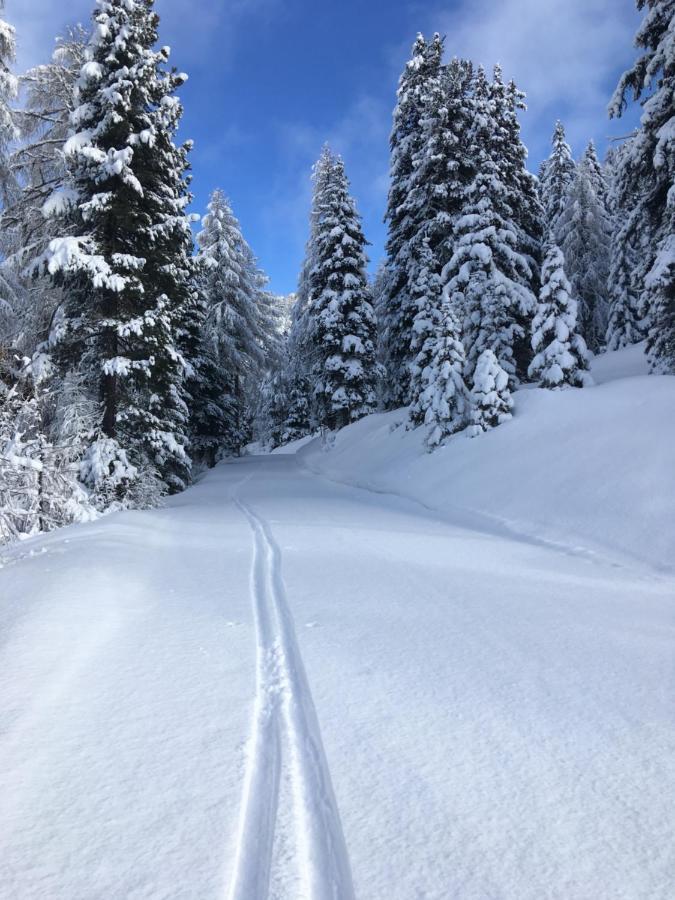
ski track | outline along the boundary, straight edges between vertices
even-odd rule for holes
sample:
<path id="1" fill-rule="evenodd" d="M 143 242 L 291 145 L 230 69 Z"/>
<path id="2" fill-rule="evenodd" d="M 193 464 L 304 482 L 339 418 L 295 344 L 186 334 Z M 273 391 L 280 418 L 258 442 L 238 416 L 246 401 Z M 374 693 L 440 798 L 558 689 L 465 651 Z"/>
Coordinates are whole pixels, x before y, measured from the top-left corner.
<path id="1" fill-rule="evenodd" d="M 229 900 L 263 900 L 269 895 L 281 770 L 286 757 L 291 777 L 294 808 L 292 816 L 299 850 L 298 866 L 304 895 L 309 900 L 353 900 L 354 894 L 349 860 L 315 709 L 300 652 L 281 574 L 281 553 L 268 523 L 236 495 L 233 501 L 249 522 L 253 537 L 253 556 L 251 581 L 257 648 L 256 694 L 253 729 L 248 754 L 236 856 Z"/>

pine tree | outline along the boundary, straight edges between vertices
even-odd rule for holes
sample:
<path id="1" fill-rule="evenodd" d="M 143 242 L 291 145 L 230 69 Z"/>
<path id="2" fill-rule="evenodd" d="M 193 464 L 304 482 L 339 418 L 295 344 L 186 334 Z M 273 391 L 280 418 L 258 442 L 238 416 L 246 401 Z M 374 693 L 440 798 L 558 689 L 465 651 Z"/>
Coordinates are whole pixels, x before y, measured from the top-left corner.
<path id="1" fill-rule="evenodd" d="M 476 366 L 470 398 L 470 424 L 467 430 L 468 437 L 475 437 L 507 421 L 512 418 L 513 401 L 508 384 L 508 375 L 501 367 L 493 352 L 487 349 L 480 356 Z"/>
<path id="2" fill-rule="evenodd" d="M 116 442 L 137 468 L 155 467 L 169 490 L 181 490 L 189 478 L 190 460 L 186 450 L 187 412 L 184 390 L 185 361 L 174 335 L 185 306 L 189 305 L 192 273 L 191 234 L 185 210 L 190 198 L 187 189 L 187 145 L 178 148 L 173 141 L 183 110 L 174 93 L 186 76 L 166 70 L 168 47 L 155 51 L 158 22 L 151 0 L 98 0 L 93 33 L 81 71 L 77 101 L 72 117 L 75 130 L 65 145 L 70 184 L 66 196 L 55 196 L 49 209 L 57 214 L 67 211 L 68 233 L 51 241 L 45 264 L 65 295 L 58 337 L 59 361 L 62 371 L 79 370 L 98 386 L 103 411 L 95 440 Z"/>
<path id="3" fill-rule="evenodd" d="M 556 245 L 550 245 L 544 263 L 542 274 L 542 285 L 538 309 L 533 322 L 532 345 L 535 355 L 529 370 L 530 377 L 546 388 L 558 388 L 568 385 L 582 387 L 589 383 L 587 352 L 585 342 L 577 330 L 577 304 L 571 295 L 571 287 L 565 274 L 563 254 Z"/>
<path id="4" fill-rule="evenodd" d="M 530 292 L 530 303 L 515 312 L 519 327 L 514 342 L 514 354 L 517 376 L 525 380 L 531 356 L 531 350 L 528 339 L 540 284 L 539 278 L 542 260 L 544 233 L 544 213 L 539 197 L 537 180 L 527 169 L 527 150 L 522 140 L 518 112 L 526 109 L 525 94 L 518 89 L 514 81 L 504 85 L 500 66 L 495 66 L 493 82 L 490 87 L 496 125 L 494 153 L 502 174 L 502 179 L 507 189 L 510 218 L 516 233 L 516 250 L 524 259 L 527 265 L 519 276 L 525 289 Z"/>
<path id="5" fill-rule="evenodd" d="M 18 135 L 13 112 L 10 105 L 17 93 L 18 83 L 10 68 L 15 58 L 15 29 L 0 16 L 0 199 L 5 208 L 12 202 L 16 194 L 16 186 L 12 177 L 9 162 L 10 145 Z M 5 378 L 11 363 L 12 347 L 15 342 L 17 303 L 17 288 L 11 272 L 4 263 L 0 268 L 0 378 L 4 370 Z M 7 242 L 7 226 L 5 222 L 0 222 L 0 250 L 4 258 L 12 248 Z M 0 14 L 4 8 L 4 0 L 0 0 Z"/>
<path id="6" fill-rule="evenodd" d="M 418 157 L 423 138 L 421 123 L 426 111 L 430 84 L 440 77 L 443 48 L 443 41 L 437 33 L 429 43 L 420 33 L 413 46 L 411 56 L 400 78 L 390 140 L 391 155 L 389 196 L 385 220 L 388 226 L 386 274 L 384 289 L 380 295 L 377 316 L 380 321 L 380 337 L 383 360 L 387 371 L 385 404 L 390 407 L 406 404 L 408 398 L 411 330 L 416 311 L 408 293 L 409 280 L 408 263 L 411 241 L 420 230 L 420 213 L 414 206 L 415 196 L 411 196 L 414 161 Z"/>
<path id="7" fill-rule="evenodd" d="M 218 379 L 227 387 L 221 395 L 219 417 L 229 423 L 220 445 L 229 453 L 239 453 L 250 438 L 250 421 L 248 413 L 254 392 L 265 373 L 266 361 L 273 364 L 276 351 L 276 319 L 273 315 L 271 297 L 265 291 L 266 280 L 242 234 L 240 225 L 222 191 L 216 190 L 212 195 L 197 241 L 199 249 L 197 260 L 199 269 L 198 284 L 206 304 L 204 342 L 211 348 L 208 355 L 219 370 Z"/>
<path id="8" fill-rule="evenodd" d="M 468 400 L 463 374 L 465 359 L 459 322 L 447 297 L 441 297 L 440 306 L 431 311 L 433 325 L 419 353 L 415 364 L 417 389 L 414 403 L 409 413 L 414 423 L 421 422 L 426 428 L 425 443 L 430 450 L 440 446 L 446 439 L 464 428 L 467 424 Z"/>
<path id="9" fill-rule="evenodd" d="M 640 261 L 648 254 L 639 250 L 639 243 L 642 239 L 641 233 L 634 228 L 633 217 L 635 198 L 622 193 L 625 161 L 630 152 L 631 137 L 620 146 L 611 150 L 606 161 L 609 186 L 607 201 L 612 223 L 612 235 L 610 252 L 608 323 L 606 337 L 607 349 L 614 350 L 640 342 L 645 338 L 645 324 L 641 319 L 638 309 L 639 295 L 637 276 Z"/>
<path id="10" fill-rule="evenodd" d="M 547 238 L 557 242 L 557 232 L 558 222 L 565 208 L 567 194 L 574 177 L 576 167 L 569 144 L 566 142 L 564 126 L 559 120 L 556 124 L 552 138 L 552 151 L 544 166 L 542 177 L 540 181 L 540 196 L 544 212 Z"/>
<path id="11" fill-rule="evenodd" d="M 315 199 L 315 208 L 318 213 L 312 253 L 313 266 L 309 274 L 309 304 L 311 352 L 311 369 L 318 424 L 331 429 L 340 428 L 373 411 L 376 403 L 375 320 L 366 273 L 367 258 L 365 252 L 366 242 L 341 158 L 331 154 L 330 176 L 320 187 Z"/>
<path id="12" fill-rule="evenodd" d="M 565 262 L 565 271 L 570 281 L 573 296 L 578 300 L 579 330 L 589 348 L 594 352 L 598 352 L 605 340 L 608 322 L 608 289 L 612 226 L 607 204 L 607 186 L 592 142 L 578 166 L 567 193 L 565 207 L 558 221 L 558 235 Z"/>
<path id="13" fill-rule="evenodd" d="M 513 384 L 517 382 L 516 349 L 524 341 L 524 324 L 534 309 L 535 299 L 529 287 L 533 275 L 527 257 L 519 250 L 520 238 L 518 225 L 513 221 L 512 199 L 513 186 L 505 181 L 506 170 L 502 167 L 502 152 L 498 138 L 499 124 L 489 85 L 483 70 L 478 69 L 474 90 L 474 123 L 467 137 L 467 151 L 475 161 L 477 173 L 465 190 L 461 215 L 454 226 L 455 252 L 443 272 L 446 293 L 462 321 L 464 344 L 467 358 L 465 372 L 467 380 L 472 379 L 478 358 L 485 349 L 492 349 Z"/>
<path id="14" fill-rule="evenodd" d="M 675 0 L 637 0 L 637 8 L 647 11 L 634 41 L 643 52 L 634 65 L 622 76 L 610 106 L 610 116 L 621 116 L 627 104 L 627 94 L 642 102 L 643 112 L 639 133 L 630 141 L 621 167 L 619 198 L 632 208 L 621 230 L 621 237 L 626 245 L 642 251 L 634 276 L 639 294 L 639 311 L 647 329 L 647 347 L 652 368 L 657 371 L 675 371 L 675 201 L 675 130 L 672 125 L 675 114 L 675 42 L 672 35 L 675 22 Z"/>

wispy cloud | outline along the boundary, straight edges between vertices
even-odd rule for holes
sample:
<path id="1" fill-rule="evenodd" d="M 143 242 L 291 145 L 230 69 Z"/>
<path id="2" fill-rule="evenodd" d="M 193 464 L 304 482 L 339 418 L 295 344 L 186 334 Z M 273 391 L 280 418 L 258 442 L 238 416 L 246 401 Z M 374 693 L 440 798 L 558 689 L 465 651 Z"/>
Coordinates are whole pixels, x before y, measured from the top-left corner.
<path id="1" fill-rule="evenodd" d="M 544 138 L 552 129 L 554 119 L 559 116 L 565 118 L 569 136 L 579 151 L 591 136 L 599 140 L 611 131 L 605 111 L 618 71 L 633 59 L 632 41 L 639 18 L 632 0 L 470 0 L 462 0 L 450 10 L 447 5 L 424 17 L 429 29 L 447 34 L 446 46 L 450 55 L 466 56 L 489 66 L 501 62 L 507 77 L 514 77 L 528 96 L 529 113 L 524 117 L 524 134 L 536 156 L 545 151 Z"/>
<path id="2" fill-rule="evenodd" d="M 225 68 L 232 53 L 237 29 L 251 16 L 255 16 L 258 25 L 267 23 L 282 7 L 283 0 L 200 0 L 197 4 L 192 0 L 157 0 L 155 7 L 160 16 L 162 41 L 176 44 L 176 63 L 183 66 L 204 64 L 217 42 L 219 52 L 218 65 Z M 88 23 L 95 5 L 94 0 L 69 0 L 67 7 L 52 0 L 7 0 L 6 17 L 17 29 L 18 67 L 24 69 L 48 59 L 53 49 L 54 39 L 67 25 L 77 22 Z"/>

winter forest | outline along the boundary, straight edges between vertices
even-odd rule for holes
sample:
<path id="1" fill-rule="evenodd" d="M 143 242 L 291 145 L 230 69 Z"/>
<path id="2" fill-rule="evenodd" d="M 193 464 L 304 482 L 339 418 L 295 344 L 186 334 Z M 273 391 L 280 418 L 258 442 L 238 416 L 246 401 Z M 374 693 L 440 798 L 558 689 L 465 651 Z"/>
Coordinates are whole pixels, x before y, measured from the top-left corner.
<path id="1" fill-rule="evenodd" d="M 675 714 L 672 699 L 675 651 L 675 0 L 448 0 L 318 3 L 308 0 L 71 0 L 65 13 L 51 0 L 0 0 L 0 899 L 15 900 L 671 900 L 675 895 Z"/>
<path id="2" fill-rule="evenodd" d="M 158 18 L 151 0 L 97 0 L 90 28 L 74 27 L 60 37 L 52 59 L 23 74 L 13 70 L 15 32 L 5 21 L 0 24 L 0 161 L 2 184 L 0 305 L 0 535 L 5 541 L 122 507 L 147 507 L 186 487 L 200 470 L 256 441 L 269 448 L 321 430 L 330 433 L 377 409 L 409 406 L 409 428 L 424 428 L 430 451 L 460 431 L 475 436 L 510 418 L 513 390 L 529 381 L 551 389 L 589 384 L 588 355 L 644 341 L 653 372 L 675 372 L 675 241 L 673 223 L 673 9 L 670 0 L 638 0 L 646 15 L 636 40 L 640 56 L 618 85 L 608 113 L 617 118 L 633 99 L 644 104 L 640 127 L 599 159 L 592 141 L 575 161 L 561 122 L 554 123 L 550 156 L 536 175 L 529 171 L 518 120 L 526 95 L 502 74 L 447 55 L 443 36 L 417 37 L 401 77 L 393 116 L 386 255 L 372 281 L 367 274 L 367 245 L 343 160 L 326 146 L 315 165 L 306 254 L 295 297 L 274 297 L 223 189 L 216 187 L 201 219 L 190 208 L 190 142 L 176 144 L 184 75 L 170 68 L 169 49 L 157 47 Z"/>

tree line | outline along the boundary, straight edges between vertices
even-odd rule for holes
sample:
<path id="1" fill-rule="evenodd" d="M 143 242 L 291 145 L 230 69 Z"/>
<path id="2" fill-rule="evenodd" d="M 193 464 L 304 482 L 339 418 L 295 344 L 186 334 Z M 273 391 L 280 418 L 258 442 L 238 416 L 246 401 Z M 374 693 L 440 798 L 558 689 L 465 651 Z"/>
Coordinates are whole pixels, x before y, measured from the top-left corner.
<path id="1" fill-rule="evenodd" d="M 290 316 L 272 293 L 224 192 L 215 189 L 194 238 L 190 188 L 190 145 L 175 138 L 183 111 L 177 93 L 187 77 L 170 66 L 169 49 L 157 45 L 158 18 L 152 0 L 97 0 L 90 31 L 74 27 L 60 38 L 52 60 L 18 77 L 13 71 L 15 31 L 0 19 L 0 541 L 121 508 L 149 506 L 186 487 L 200 469 L 241 451 L 254 438 L 269 447 L 322 430 L 333 431 L 377 410 L 407 406 L 409 428 L 422 427 L 430 450 L 460 431 L 475 437 L 512 416 L 512 392 L 526 381 L 550 388 L 587 385 L 590 353 L 644 341 L 653 371 L 675 371 L 673 81 L 673 0 L 637 0 L 646 15 L 635 40 L 642 54 L 621 80 L 609 111 L 620 116 L 630 98 L 643 102 L 641 126 L 600 161 L 592 142 L 577 163 L 557 122 L 550 155 L 537 176 L 529 172 L 519 121 L 525 95 L 495 67 L 491 74 L 461 58 L 446 62 L 443 38 L 418 36 L 400 79 L 392 127 L 386 254 L 374 280 L 367 277 L 367 243 L 342 159 L 326 146 L 314 168 L 308 243 Z"/>

